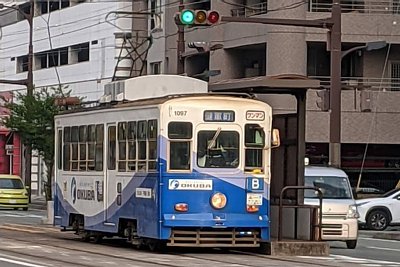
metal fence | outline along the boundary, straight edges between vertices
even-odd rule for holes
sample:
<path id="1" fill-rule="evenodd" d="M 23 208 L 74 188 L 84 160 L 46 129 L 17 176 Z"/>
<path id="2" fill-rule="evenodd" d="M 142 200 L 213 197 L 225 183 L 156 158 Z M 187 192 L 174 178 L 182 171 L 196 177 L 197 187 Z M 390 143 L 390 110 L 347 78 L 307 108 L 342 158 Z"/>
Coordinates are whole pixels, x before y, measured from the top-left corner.
<path id="1" fill-rule="evenodd" d="M 343 13 L 351 12 L 355 12 L 369 14 L 400 14 L 400 0 L 382 0 L 378 1 L 370 0 L 354 0 L 352 1 L 341 1 L 341 7 Z M 331 12 L 332 1 L 322 0 L 309 0 L 309 12 Z"/>

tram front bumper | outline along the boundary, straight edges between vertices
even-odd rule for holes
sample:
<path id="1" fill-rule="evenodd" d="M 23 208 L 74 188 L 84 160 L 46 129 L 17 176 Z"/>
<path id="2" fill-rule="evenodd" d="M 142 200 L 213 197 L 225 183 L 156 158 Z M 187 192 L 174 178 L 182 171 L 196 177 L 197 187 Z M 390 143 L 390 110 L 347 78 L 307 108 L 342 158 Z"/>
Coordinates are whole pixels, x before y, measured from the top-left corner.
<path id="1" fill-rule="evenodd" d="M 199 213 L 195 214 L 164 214 L 163 219 L 163 226 L 168 227 L 212 227 L 216 228 L 233 227 L 254 227 L 265 228 L 269 227 L 269 219 L 267 215 L 251 214 L 243 214 L 221 213 Z"/>

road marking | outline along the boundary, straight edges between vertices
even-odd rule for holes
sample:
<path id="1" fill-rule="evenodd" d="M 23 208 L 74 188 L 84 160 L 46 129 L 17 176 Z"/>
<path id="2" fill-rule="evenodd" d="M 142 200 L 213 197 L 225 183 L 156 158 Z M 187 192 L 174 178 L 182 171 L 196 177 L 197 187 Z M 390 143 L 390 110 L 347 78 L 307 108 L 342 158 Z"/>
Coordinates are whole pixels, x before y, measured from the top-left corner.
<path id="1" fill-rule="evenodd" d="M 41 265 L 33 264 L 26 262 L 25 262 L 18 260 L 14 260 L 2 257 L 0 257 L 0 261 L 16 264 L 30 267 L 46 267 L 46 265 Z"/>
<path id="2" fill-rule="evenodd" d="M 387 248 L 377 247 L 371 246 L 367 246 L 367 248 L 369 248 L 381 250 L 396 251 L 400 252 L 400 249 Z"/>
<path id="3" fill-rule="evenodd" d="M 336 258 L 336 259 L 349 261 L 358 263 L 363 262 L 367 264 L 384 264 L 386 265 L 391 264 L 395 265 L 400 266 L 400 262 L 395 262 L 379 260 L 375 260 L 362 258 L 356 258 L 348 256 L 340 255 L 336 255 L 332 254 L 330 255 Z"/>

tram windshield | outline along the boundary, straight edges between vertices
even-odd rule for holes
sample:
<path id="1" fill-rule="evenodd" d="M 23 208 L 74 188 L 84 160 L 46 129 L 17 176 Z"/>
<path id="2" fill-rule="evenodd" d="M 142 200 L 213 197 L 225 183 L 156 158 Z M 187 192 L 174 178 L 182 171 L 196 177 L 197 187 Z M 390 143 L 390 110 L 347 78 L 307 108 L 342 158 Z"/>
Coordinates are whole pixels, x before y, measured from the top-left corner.
<path id="1" fill-rule="evenodd" d="M 199 131 L 197 138 L 198 143 L 197 152 L 197 164 L 199 167 L 210 168 L 234 168 L 238 167 L 239 163 L 239 133 L 235 131 L 222 131 L 220 127 L 216 130 L 212 131 Z"/>

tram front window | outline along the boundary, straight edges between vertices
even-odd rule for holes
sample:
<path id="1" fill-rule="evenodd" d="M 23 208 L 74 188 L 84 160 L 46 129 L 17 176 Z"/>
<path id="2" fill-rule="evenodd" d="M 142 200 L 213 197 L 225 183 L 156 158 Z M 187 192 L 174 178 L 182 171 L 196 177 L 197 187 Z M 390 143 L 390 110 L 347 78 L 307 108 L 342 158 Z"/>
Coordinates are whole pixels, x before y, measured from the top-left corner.
<path id="1" fill-rule="evenodd" d="M 222 132 L 220 128 L 215 131 L 201 131 L 198 133 L 197 140 L 198 145 L 197 150 L 197 164 L 199 167 L 210 168 L 234 168 L 238 167 L 239 163 L 239 133 L 234 131 L 223 131 Z"/>

